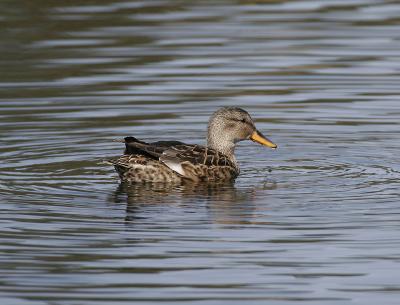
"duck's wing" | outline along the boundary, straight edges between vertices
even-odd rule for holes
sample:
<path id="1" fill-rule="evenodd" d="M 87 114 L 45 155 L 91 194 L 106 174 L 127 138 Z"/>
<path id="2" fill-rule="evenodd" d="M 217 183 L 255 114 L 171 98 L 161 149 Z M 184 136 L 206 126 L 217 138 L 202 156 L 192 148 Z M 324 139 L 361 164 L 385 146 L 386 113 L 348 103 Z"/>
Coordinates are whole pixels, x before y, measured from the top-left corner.
<path id="1" fill-rule="evenodd" d="M 125 145 L 125 149 L 124 154 L 143 155 L 154 159 L 158 159 L 163 152 L 165 150 L 172 146 L 176 145 L 180 145 L 185 144 L 179 141 L 161 141 L 150 143 L 145 142 L 138 139 L 134 137 L 125 137 L 124 139 Z"/>
<path id="2" fill-rule="evenodd" d="M 205 165 L 210 167 L 213 166 L 229 166 L 233 164 L 228 157 L 221 153 L 213 149 L 198 145 L 180 144 L 182 145 L 174 145 L 164 150 L 159 159 L 164 162 L 168 160 L 173 159 L 180 162 L 188 162 L 194 165 Z"/>
<path id="3" fill-rule="evenodd" d="M 214 175 L 229 173 L 231 177 L 237 175 L 237 169 L 235 164 L 225 155 L 215 150 L 199 145 L 190 145 L 184 144 L 182 145 L 174 145 L 163 151 L 159 158 L 160 161 L 176 172 L 184 177 L 194 180 L 214 180 Z"/>

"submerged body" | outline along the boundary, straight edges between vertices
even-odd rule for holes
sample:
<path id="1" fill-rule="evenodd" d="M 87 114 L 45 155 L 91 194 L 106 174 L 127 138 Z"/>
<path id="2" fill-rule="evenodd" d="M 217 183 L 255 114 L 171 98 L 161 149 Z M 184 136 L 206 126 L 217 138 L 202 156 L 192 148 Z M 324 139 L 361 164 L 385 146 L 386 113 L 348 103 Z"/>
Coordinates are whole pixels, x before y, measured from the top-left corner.
<path id="1" fill-rule="evenodd" d="M 239 141 L 249 139 L 272 148 L 278 147 L 262 135 L 255 127 L 250 115 L 240 108 L 224 107 L 214 113 L 209 122 L 208 129 L 207 146 L 191 145 L 176 141 L 161 141 L 148 144 L 133 137 L 124 138 L 125 148 L 124 156 L 107 161 L 113 164 L 121 180 L 129 183 L 146 182 L 179 182 L 183 180 L 216 182 L 233 180 L 238 176 L 240 171 L 234 155 L 235 144 Z"/>

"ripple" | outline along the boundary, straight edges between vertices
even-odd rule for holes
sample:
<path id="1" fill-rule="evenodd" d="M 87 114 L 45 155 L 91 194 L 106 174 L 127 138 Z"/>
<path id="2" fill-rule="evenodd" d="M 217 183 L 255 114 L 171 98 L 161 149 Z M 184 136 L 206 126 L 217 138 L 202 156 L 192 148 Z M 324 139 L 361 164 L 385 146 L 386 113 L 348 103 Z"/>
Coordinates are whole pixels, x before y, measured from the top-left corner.
<path id="1" fill-rule="evenodd" d="M 4 304 L 74 303 L 97 304 L 155 303 L 244 304 L 324 302 L 331 304 L 398 304 L 399 219 L 400 211 L 398 206 L 399 166 L 399 40 L 398 5 L 392 1 L 359 0 L 353 1 L 230 1 L 208 4 L 207 2 L 137 1 L 104 3 L 43 3 L 40 7 L 18 3 L 0 3 L 0 19 L 5 30 L 2 34 L 0 117 L 0 198 L 1 204 L 0 257 L 2 277 L 0 299 Z M 133 135 L 150 141 L 176 139 L 191 143 L 204 143 L 207 119 L 216 108 L 230 105 L 242 106 L 251 113 L 259 129 L 279 144 L 279 151 L 270 151 L 249 142 L 240 143 L 236 153 L 242 172 L 234 185 L 119 185 L 114 168 L 99 164 L 102 159 L 119 155 L 123 148 L 112 139 Z"/>

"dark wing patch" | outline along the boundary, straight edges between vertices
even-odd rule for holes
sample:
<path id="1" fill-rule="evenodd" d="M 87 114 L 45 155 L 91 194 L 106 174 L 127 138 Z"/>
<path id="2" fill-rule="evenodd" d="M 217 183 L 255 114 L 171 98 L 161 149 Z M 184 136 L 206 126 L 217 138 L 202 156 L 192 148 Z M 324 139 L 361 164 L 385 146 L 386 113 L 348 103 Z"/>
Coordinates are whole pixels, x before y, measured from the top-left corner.
<path id="1" fill-rule="evenodd" d="M 159 141 L 151 143 L 151 145 L 158 146 L 168 147 L 180 145 L 185 145 L 185 143 L 178 141 Z"/>
<path id="2" fill-rule="evenodd" d="M 152 143 L 147 143 L 138 139 L 134 137 L 124 137 L 125 145 L 125 149 L 124 154 L 142 155 L 154 159 L 158 159 L 161 154 L 167 149 L 172 146 L 177 145 L 184 145 L 184 143 L 177 141 L 160 141 Z"/>

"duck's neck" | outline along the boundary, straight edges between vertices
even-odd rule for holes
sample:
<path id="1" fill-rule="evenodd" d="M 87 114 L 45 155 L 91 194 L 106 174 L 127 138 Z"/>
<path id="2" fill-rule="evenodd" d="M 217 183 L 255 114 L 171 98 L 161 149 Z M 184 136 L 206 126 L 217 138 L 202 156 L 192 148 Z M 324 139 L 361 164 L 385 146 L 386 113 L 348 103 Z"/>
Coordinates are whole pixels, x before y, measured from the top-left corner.
<path id="1" fill-rule="evenodd" d="M 237 162 L 234 154 L 235 150 L 235 143 L 228 136 L 218 125 L 213 125 L 211 121 L 208 127 L 207 140 L 207 147 L 215 150 L 223 154 L 229 158 L 234 165 L 239 173 L 239 166 Z"/>
<path id="2" fill-rule="evenodd" d="M 222 133 L 216 133 L 215 130 L 210 130 L 209 128 L 208 132 L 207 141 L 207 147 L 218 151 L 222 153 L 234 161 L 235 161 L 234 150 L 235 152 L 235 144 L 232 140 L 228 138 Z"/>
<path id="3" fill-rule="evenodd" d="M 222 140 L 224 139 L 220 139 L 216 141 L 208 139 L 207 143 L 207 147 L 218 151 L 229 157 L 235 158 L 234 157 L 235 144 L 231 142 L 227 142 Z"/>
<path id="4" fill-rule="evenodd" d="M 211 116 L 208 126 L 207 131 L 207 147 L 215 150 L 223 154 L 233 161 L 236 165 L 236 160 L 234 154 L 235 149 L 235 145 L 234 141 L 230 135 L 224 128 L 224 124 L 221 123 L 221 121 Z"/>

